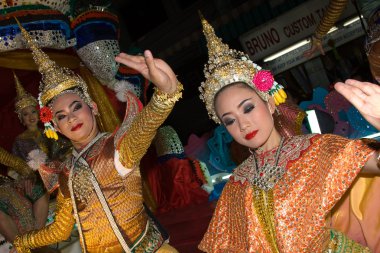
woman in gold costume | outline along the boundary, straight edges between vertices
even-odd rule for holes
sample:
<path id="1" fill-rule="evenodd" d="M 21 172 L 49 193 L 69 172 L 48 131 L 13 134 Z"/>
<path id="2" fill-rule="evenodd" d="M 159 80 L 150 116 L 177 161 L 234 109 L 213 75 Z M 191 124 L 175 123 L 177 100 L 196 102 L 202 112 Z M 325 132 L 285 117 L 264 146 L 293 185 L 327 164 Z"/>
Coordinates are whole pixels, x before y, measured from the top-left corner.
<path id="1" fill-rule="evenodd" d="M 270 73 L 252 62 L 244 53 L 231 49 L 216 36 L 213 29 L 206 20 L 202 19 L 203 31 L 206 37 L 209 56 L 209 60 L 205 68 L 206 81 L 200 86 L 201 97 L 209 114 L 215 122 L 224 124 L 236 142 L 249 148 L 251 155 L 235 169 L 223 191 L 208 229 L 198 248 L 205 252 L 290 252 L 370 252 L 369 249 L 351 240 L 342 233 L 331 228 L 329 213 L 359 173 L 380 174 L 379 152 L 370 147 L 370 143 L 360 140 L 350 140 L 334 135 L 299 135 L 287 138 L 282 136 L 274 125 L 273 115 L 276 109 L 272 94 L 282 93 L 275 87 L 276 83 Z M 276 98 L 281 103 L 284 99 Z"/>
<path id="2" fill-rule="evenodd" d="M 47 157 L 48 151 L 48 143 L 47 138 L 44 138 L 42 132 L 37 126 L 38 120 L 37 99 L 25 91 L 15 74 L 14 75 L 16 86 L 17 96 L 15 105 L 16 111 L 21 122 L 26 128 L 24 132 L 17 136 L 12 149 L 13 155 L 2 149 L 0 151 L 0 162 L 10 167 L 10 174 L 15 180 L 3 178 L 0 188 L 0 232 L 9 242 L 13 242 L 15 236 L 35 229 L 40 229 L 44 227 L 47 219 L 49 203 L 49 196 L 44 188 L 41 178 L 26 164 L 30 159 L 30 152 L 41 152 L 43 157 Z"/>
<path id="3" fill-rule="evenodd" d="M 68 70 L 60 67 L 36 46 L 26 30 L 20 26 L 23 35 L 31 49 L 42 76 L 39 99 L 46 134 L 50 137 L 57 138 L 55 129 L 68 138 L 74 147 L 71 155 L 62 163 L 41 164 L 39 171 L 48 190 L 58 189 L 57 202 L 57 210 L 55 222 L 43 229 L 30 232 L 16 238 L 14 244 L 18 252 L 30 252 L 30 249 L 54 243 L 67 239 L 76 223 L 83 252 L 177 252 L 168 242 L 153 219 L 148 215 L 143 206 L 142 187 L 139 165 L 140 160 L 150 145 L 158 128 L 172 110 L 176 101 L 181 97 L 182 88 L 171 68 L 162 60 L 154 59 L 150 51 L 146 51 L 143 56 L 117 55 L 116 60 L 138 71 L 157 86 L 149 104 L 141 110 L 141 104 L 131 92 L 125 92 L 127 103 L 126 115 L 120 128 L 113 134 L 99 132 L 95 117 L 98 113 L 97 105 L 93 102 L 87 90 L 87 86 L 82 78 Z"/>

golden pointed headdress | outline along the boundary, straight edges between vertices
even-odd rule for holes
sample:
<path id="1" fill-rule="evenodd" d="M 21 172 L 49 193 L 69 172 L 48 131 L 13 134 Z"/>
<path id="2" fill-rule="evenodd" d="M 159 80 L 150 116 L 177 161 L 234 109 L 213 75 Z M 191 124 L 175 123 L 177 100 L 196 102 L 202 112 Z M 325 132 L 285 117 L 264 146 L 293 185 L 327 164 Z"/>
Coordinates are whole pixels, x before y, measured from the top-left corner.
<path id="1" fill-rule="evenodd" d="M 67 68 L 63 68 L 59 66 L 53 61 L 37 46 L 30 35 L 22 26 L 17 19 L 16 19 L 22 34 L 28 45 L 32 51 L 34 61 L 38 65 L 42 78 L 39 89 L 40 91 L 39 99 L 42 105 L 42 106 L 46 106 L 52 99 L 66 90 L 75 88 L 77 87 L 81 89 L 86 100 L 85 103 L 91 101 L 90 97 L 87 90 L 87 86 L 83 79 Z"/>
<path id="2" fill-rule="evenodd" d="M 204 68 L 204 74 L 206 79 L 199 88 L 201 93 L 200 98 L 206 104 L 206 108 L 210 117 L 217 123 L 221 123 L 216 114 L 214 106 L 214 99 L 219 90 L 228 85 L 234 83 L 241 82 L 246 84 L 253 88 L 264 101 L 268 101 L 269 95 L 272 95 L 283 87 L 274 81 L 273 78 L 268 71 L 261 71 L 261 67 L 251 61 L 245 53 L 232 49 L 230 49 L 228 45 L 223 43 L 221 39 L 216 36 L 213 28 L 200 13 L 204 36 L 206 37 L 209 59 Z M 254 81 L 254 76 L 259 77 L 260 81 Z M 257 75 L 259 71 L 261 73 Z M 266 89 L 269 85 L 270 87 Z"/>
<path id="3" fill-rule="evenodd" d="M 23 109 L 29 106 L 34 106 L 35 108 L 38 104 L 37 99 L 34 97 L 24 89 L 17 76 L 15 73 L 16 72 L 13 72 L 16 88 L 17 95 L 15 104 L 16 112 L 21 120 L 21 113 Z"/>
<path id="4" fill-rule="evenodd" d="M 51 123 L 52 117 L 52 111 L 47 106 L 52 100 L 62 94 L 69 92 L 76 93 L 89 105 L 91 104 L 91 98 L 87 90 L 87 86 L 83 79 L 70 70 L 59 66 L 53 61 L 37 46 L 30 35 L 22 26 L 16 18 L 15 18 L 18 24 L 22 34 L 28 45 L 32 51 L 34 61 L 38 65 L 42 78 L 40 83 L 38 101 L 40 108 L 40 120 L 44 123 L 45 129 L 45 133 L 48 138 L 58 139 L 57 132 Z"/>

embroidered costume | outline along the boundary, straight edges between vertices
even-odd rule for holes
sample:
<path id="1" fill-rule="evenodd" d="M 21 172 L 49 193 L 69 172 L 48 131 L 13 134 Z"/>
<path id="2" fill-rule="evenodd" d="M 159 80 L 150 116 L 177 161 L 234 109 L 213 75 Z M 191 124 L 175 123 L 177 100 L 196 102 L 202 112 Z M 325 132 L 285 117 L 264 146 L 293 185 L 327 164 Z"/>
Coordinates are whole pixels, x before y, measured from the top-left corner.
<path id="1" fill-rule="evenodd" d="M 39 130 L 33 131 L 28 129 L 17 136 L 12 148 L 12 154 L 1 148 L 0 151 L 0 163 L 9 167 L 8 175 L 19 180 L 12 180 L 5 178 L 2 179 L 0 185 L 0 210 L 4 213 L 11 217 L 16 224 L 19 232 L 22 233 L 35 229 L 35 221 L 32 206 L 36 201 L 45 195 L 46 191 L 39 175 L 30 168 L 27 163 L 30 159 L 29 155 L 30 151 L 38 149 L 48 155 L 48 143 Z M 14 73 L 17 94 L 15 108 L 20 120 L 22 119 L 22 110 L 30 106 L 36 107 L 37 101 L 32 95 L 26 92 L 19 81 L 18 77 Z M 25 177 L 33 181 L 31 193 L 25 192 L 24 185 L 22 181 Z"/>
<path id="2" fill-rule="evenodd" d="M 293 137 L 282 137 L 279 146 L 271 150 L 263 152 L 259 148 L 235 169 L 223 191 L 208 229 L 198 248 L 203 251 L 216 253 L 227 252 L 306 252 L 369 252 L 369 249 L 351 240 L 342 233 L 331 228 L 329 216 L 331 210 L 350 186 L 374 151 L 362 140 L 350 140 L 334 135 L 298 135 Z M 203 31 L 206 37 L 209 54 L 209 60 L 204 69 L 206 80 L 201 87 L 201 99 L 205 102 L 208 113 L 216 123 L 220 123 L 214 107 L 215 96 L 223 88 L 234 83 L 243 83 L 253 89 L 263 101 L 268 101 L 270 95 L 275 96 L 272 91 L 277 85 L 267 72 L 260 78 L 254 77 L 262 71 L 260 67 L 249 60 L 244 53 L 231 49 L 216 36 L 213 29 L 207 21 L 202 18 Z"/>
<path id="3" fill-rule="evenodd" d="M 41 166 L 40 171 L 46 187 L 51 191 L 58 188 L 57 211 L 55 222 L 40 231 L 33 231 L 17 238 L 14 243 L 19 252 L 30 252 L 30 249 L 68 239 L 75 222 L 78 229 L 83 252 L 177 252 L 174 248 L 169 246 L 154 219 L 147 214 L 143 204 L 142 187 L 139 163 L 149 146 L 158 128 L 163 122 L 171 111 L 176 101 L 181 97 L 182 85 L 178 84 L 176 94 L 165 94 L 156 89 L 149 104 L 141 110 L 141 104 L 131 92 L 126 92 L 127 107 L 125 119 L 119 129 L 114 134 L 100 133 L 81 150 L 73 150 L 72 155 L 62 163 L 54 162 Z M 23 34 L 33 51 L 34 58 L 40 67 L 40 71 L 43 76 L 41 84 L 40 103 L 49 110 L 49 103 L 61 94 L 74 93 L 81 97 L 87 105 L 91 105 L 91 98 L 87 91 L 87 86 L 81 78 L 68 70 L 63 70 L 52 61 L 38 48 L 34 44 L 26 31 L 21 27 Z M 49 124 L 48 129 L 54 130 L 53 126 Z M 45 126 L 50 123 L 46 121 Z"/>
<path id="4" fill-rule="evenodd" d="M 267 164 L 273 167 L 275 154 L 278 149 L 265 152 L 257 157 L 257 168 L 255 164 L 255 159 L 253 154 L 236 169 L 225 187 L 208 230 L 199 247 L 202 251 L 209 252 L 324 252 L 329 246 L 332 237 L 337 240 L 336 245 L 332 252 L 347 252 L 348 248 L 353 247 L 359 252 L 369 252 L 369 250 L 331 229 L 327 218 L 330 211 L 345 192 L 358 174 L 373 151 L 360 140 L 349 140 L 333 135 L 306 135 L 293 137 L 286 139 L 280 152 L 278 165 L 281 169 L 274 173 L 257 170 Z"/>

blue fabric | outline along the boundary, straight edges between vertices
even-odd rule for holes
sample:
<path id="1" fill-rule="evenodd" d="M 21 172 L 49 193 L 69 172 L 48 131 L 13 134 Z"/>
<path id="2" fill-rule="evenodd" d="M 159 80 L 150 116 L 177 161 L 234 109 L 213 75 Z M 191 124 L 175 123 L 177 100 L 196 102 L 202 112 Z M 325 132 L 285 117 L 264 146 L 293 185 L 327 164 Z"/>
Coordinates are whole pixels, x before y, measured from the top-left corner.
<path id="1" fill-rule="evenodd" d="M 214 185 L 214 190 L 210 193 L 209 197 L 209 201 L 211 201 L 218 200 L 226 183 L 227 183 L 227 181 L 223 181 L 223 182 L 218 183 Z"/>
<path id="2" fill-rule="evenodd" d="M 358 110 L 354 107 L 351 107 L 347 112 L 347 116 L 350 124 L 354 130 L 350 135 L 349 138 L 355 139 L 358 138 L 362 138 L 369 135 L 379 132 L 370 124 L 365 120 Z"/>
<path id="3" fill-rule="evenodd" d="M 231 160 L 230 153 L 230 144 L 233 140 L 231 136 L 223 125 L 219 125 L 214 131 L 213 136 L 209 139 L 207 143 L 210 150 L 210 154 L 209 161 L 212 166 L 209 169 L 211 175 L 222 172 L 231 172 L 237 165 Z"/>
<path id="4" fill-rule="evenodd" d="M 52 30 L 57 30 L 62 31 L 66 38 L 66 39 L 70 39 L 73 37 L 68 23 L 65 22 L 60 20 L 46 20 L 42 21 L 25 24 L 23 24 L 23 27 L 28 31 L 41 30 L 45 31 Z M 0 36 L 2 36 L 15 35 L 20 34 L 20 29 L 16 23 L 15 25 L 11 25 L 5 26 L 0 27 Z"/>
<path id="5" fill-rule="evenodd" d="M 76 49 L 80 49 L 90 43 L 101 40 L 117 40 L 117 30 L 114 24 L 109 22 L 101 21 L 89 21 L 91 22 L 86 22 L 78 26 L 73 30 L 76 37 L 77 41 Z"/>

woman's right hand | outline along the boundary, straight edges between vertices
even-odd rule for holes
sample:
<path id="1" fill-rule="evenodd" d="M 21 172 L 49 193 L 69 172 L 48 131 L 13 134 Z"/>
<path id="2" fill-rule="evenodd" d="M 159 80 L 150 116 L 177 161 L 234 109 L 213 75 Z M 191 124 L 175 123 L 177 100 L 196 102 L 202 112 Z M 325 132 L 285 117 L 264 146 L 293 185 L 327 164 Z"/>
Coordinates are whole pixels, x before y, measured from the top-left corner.
<path id="1" fill-rule="evenodd" d="M 362 82 L 357 80 L 349 79 L 343 83 L 339 82 L 334 85 L 335 89 L 341 94 L 355 107 L 356 107 L 363 117 L 373 126 L 380 131 L 380 86 L 376 84 L 368 82 Z"/>

